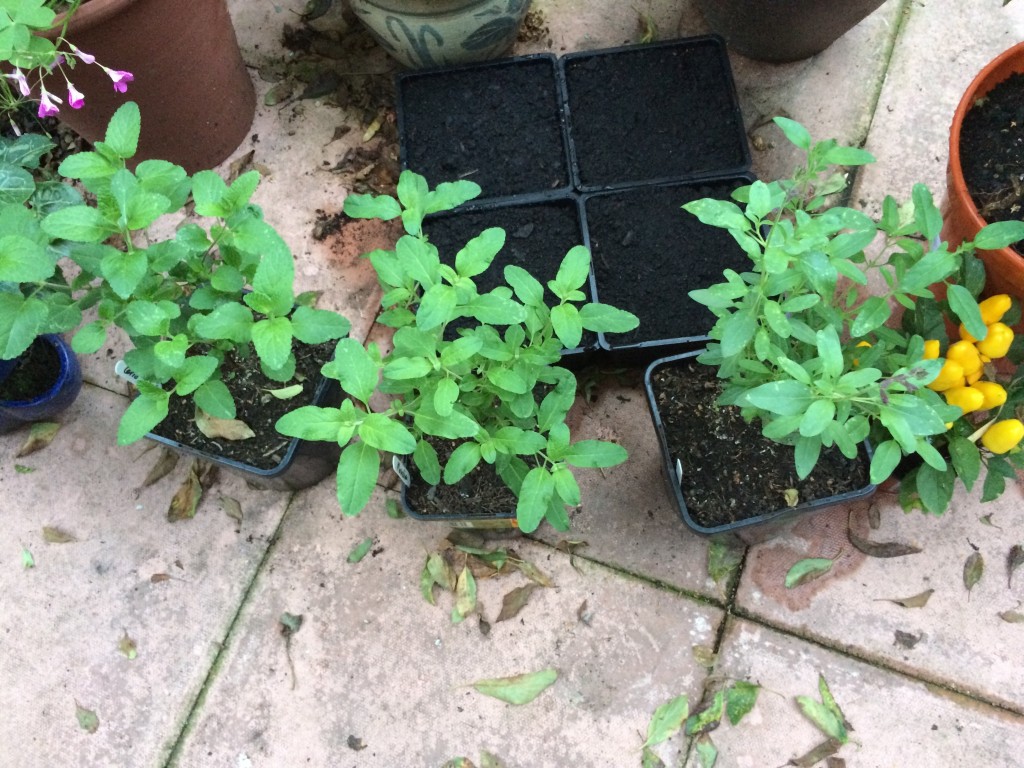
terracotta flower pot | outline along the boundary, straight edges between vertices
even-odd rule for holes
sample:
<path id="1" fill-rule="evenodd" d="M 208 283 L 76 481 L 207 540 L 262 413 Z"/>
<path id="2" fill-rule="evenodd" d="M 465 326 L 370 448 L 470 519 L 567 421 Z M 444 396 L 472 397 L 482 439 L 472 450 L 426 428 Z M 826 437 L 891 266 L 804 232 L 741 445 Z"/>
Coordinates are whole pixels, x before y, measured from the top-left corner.
<path id="1" fill-rule="evenodd" d="M 133 163 L 148 159 L 164 159 L 183 166 L 189 173 L 213 167 L 222 161 L 244 140 L 255 114 L 255 92 L 241 55 L 225 0 L 192 0 L 186 4 L 161 0 L 85 0 L 73 17 L 65 37 L 73 44 L 110 69 L 132 72 L 134 79 L 123 94 L 115 91 L 110 77 L 99 66 L 80 63 L 67 73 L 78 90 L 85 94 L 85 104 L 79 111 L 63 105 L 59 118 L 91 143 L 102 139 L 112 113 L 127 100 L 138 102 L 142 117 L 141 139 Z M 47 80 L 47 89 L 62 95 L 67 89 L 61 74 L 53 74 Z M 50 37 L 58 35 L 64 18 L 59 17 Z"/>
<path id="2" fill-rule="evenodd" d="M 987 223 L 980 214 L 966 186 L 961 164 L 960 145 L 964 118 L 976 102 L 990 92 L 993 88 L 1013 74 L 1024 72 L 1024 41 L 1005 51 L 989 63 L 975 78 L 964 94 L 954 114 L 950 130 L 949 156 L 946 197 L 942 205 L 944 224 L 941 237 L 955 247 L 965 240 L 973 239 Z M 987 275 L 986 294 L 1006 293 L 1024 299 L 1024 258 L 1011 247 L 990 251 L 978 250 L 977 254 L 985 263 Z"/>
<path id="3" fill-rule="evenodd" d="M 423 68 L 486 60 L 500 56 L 513 45 L 530 0 L 349 0 L 352 10 L 390 55 L 408 67 Z"/>
<path id="4" fill-rule="evenodd" d="M 822 51 L 882 4 L 883 0 L 845 0 L 839 3 L 832 0 L 699 0 L 699 5 L 707 22 L 713 30 L 725 38 L 729 47 L 739 53 L 760 60 L 778 62 L 795 61 L 809 57 Z"/>

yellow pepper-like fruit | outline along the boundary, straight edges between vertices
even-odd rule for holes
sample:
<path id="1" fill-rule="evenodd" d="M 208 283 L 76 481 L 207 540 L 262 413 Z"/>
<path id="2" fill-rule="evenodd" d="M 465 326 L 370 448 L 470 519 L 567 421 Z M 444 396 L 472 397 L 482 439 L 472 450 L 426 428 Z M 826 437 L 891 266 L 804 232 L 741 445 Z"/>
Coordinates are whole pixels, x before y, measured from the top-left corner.
<path id="1" fill-rule="evenodd" d="M 977 343 L 976 347 L 979 353 L 992 359 L 1002 358 L 1007 354 L 1014 337 L 1014 333 L 1010 327 L 1000 322 L 996 322 L 988 325 L 988 333 L 985 339 Z"/>
<path id="2" fill-rule="evenodd" d="M 964 375 L 968 377 L 981 369 L 983 365 L 978 349 L 970 342 L 962 340 L 950 345 L 946 353 L 946 358 L 960 363 L 963 369 Z"/>
<path id="3" fill-rule="evenodd" d="M 964 414 L 970 413 L 980 409 L 984 402 L 984 395 L 981 391 L 969 386 L 961 386 L 957 387 L 953 387 L 944 391 L 943 395 L 948 404 L 956 406 L 960 408 Z"/>
<path id="4" fill-rule="evenodd" d="M 995 454 L 1003 454 L 1017 446 L 1024 437 L 1024 423 L 1017 419 L 1009 419 L 996 422 L 981 436 L 981 441 L 985 448 Z"/>
<path id="5" fill-rule="evenodd" d="M 936 339 L 931 339 L 924 342 L 924 359 L 938 359 L 940 352 L 940 342 Z"/>
<path id="6" fill-rule="evenodd" d="M 981 410 L 987 410 L 1001 406 L 1007 401 L 1007 392 L 1001 385 L 995 382 L 987 381 L 978 381 L 971 386 L 981 392 L 984 398 L 981 408 Z"/>
<path id="7" fill-rule="evenodd" d="M 862 340 L 856 344 L 856 348 L 861 348 L 865 347 L 870 348 L 872 345 L 868 342 Z M 859 358 L 852 358 L 852 363 L 855 368 L 859 365 Z"/>
<path id="8" fill-rule="evenodd" d="M 968 332 L 964 324 L 961 323 L 959 326 L 959 336 L 961 340 L 973 343 L 977 342 L 976 338 Z"/>
<path id="9" fill-rule="evenodd" d="M 978 383 L 984 373 L 984 368 L 979 368 L 978 370 L 971 374 L 965 376 L 966 384 L 971 385 Z"/>
<path id="10" fill-rule="evenodd" d="M 988 298 L 979 303 L 979 307 L 983 321 L 986 325 L 990 325 L 1001 320 L 1007 311 L 1011 308 L 1012 302 L 1011 298 L 1006 294 L 999 294 Z"/>
<path id="11" fill-rule="evenodd" d="M 956 386 L 963 386 L 965 382 L 965 378 L 962 366 L 956 361 L 947 359 L 935 380 L 928 384 L 928 388 L 938 392 L 941 392 Z"/>

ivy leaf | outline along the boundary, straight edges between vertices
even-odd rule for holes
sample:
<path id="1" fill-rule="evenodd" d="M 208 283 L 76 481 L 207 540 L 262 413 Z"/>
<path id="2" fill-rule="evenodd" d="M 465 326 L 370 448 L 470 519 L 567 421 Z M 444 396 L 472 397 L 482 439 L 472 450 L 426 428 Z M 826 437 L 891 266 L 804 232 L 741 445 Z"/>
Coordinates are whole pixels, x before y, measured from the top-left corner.
<path id="1" fill-rule="evenodd" d="M 785 577 L 785 588 L 790 589 L 800 586 L 820 577 L 829 571 L 835 562 L 831 559 L 825 558 L 807 558 L 799 561 L 792 566 Z"/>
<path id="2" fill-rule="evenodd" d="M 532 701 L 557 680 L 558 674 L 557 669 L 549 668 L 541 671 L 503 678 L 490 679 L 478 681 L 472 684 L 477 691 L 484 694 L 515 705 L 522 705 Z"/>

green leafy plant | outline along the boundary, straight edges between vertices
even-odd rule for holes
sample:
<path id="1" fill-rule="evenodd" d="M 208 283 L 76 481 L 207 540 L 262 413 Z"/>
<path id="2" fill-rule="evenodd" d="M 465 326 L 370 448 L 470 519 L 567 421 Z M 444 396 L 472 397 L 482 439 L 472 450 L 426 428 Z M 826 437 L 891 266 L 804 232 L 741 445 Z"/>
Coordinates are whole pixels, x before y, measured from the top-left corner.
<path id="1" fill-rule="evenodd" d="M 875 447 L 869 474 L 875 484 L 889 478 L 904 456 L 916 455 L 931 472 L 964 477 L 963 466 L 944 457 L 936 444 L 964 411 L 927 386 L 937 379 L 946 361 L 926 354 L 925 343 L 944 321 L 943 310 L 976 339 L 984 339 L 988 331 L 976 299 L 981 288 L 974 248 L 999 248 L 1024 237 L 1024 223 L 1004 222 L 986 226 L 975 239 L 952 250 L 938 240 L 943 221 L 926 186 L 915 185 L 910 202 L 901 205 L 888 195 L 877 220 L 855 208 L 828 205 L 829 196 L 846 188 L 846 176 L 835 166 L 855 166 L 874 161 L 869 153 L 828 140 L 814 143 L 805 128 L 792 120 L 775 118 L 786 137 L 807 156 L 791 178 L 765 183 L 759 181 L 734 191 L 735 202 L 702 198 L 683 207 L 707 224 L 728 230 L 751 259 L 751 270 L 742 274 L 727 269 L 724 282 L 690 293 L 717 316 L 708 348 L 698 361 L 717 367 L 724 386 L 719 403 L 741 407 L 744 417 L 760 419 L 765 437 L 794 447 L 796 469 L 801 479 L 812 471 L 822 450 L 834 446 L 852 460 L 861 442 L 870 437 Z M 942 512 L 953 490 L 949 481 L 949 493 L 921 493 L 930 512 Z M 905 325 L 890 328 L 894 304 L 903 307 Z M 947 292 L 941 306 L 931 289 L 941 283 Z M 875 275 L 876 293 L 864 296 L 870 275 Z M 935 481 L 932 473 L 918 479 L 917 489 Z M 922 318 L 931 322 L 927 331 L 920 328 Z"/>
<path id="2" fill-rule="evenodd" d="M 339 408 L 302 407 L 284 416 L 276 425 L 282 433 L 306 439 L 336 441 L 344 447 L 338 469 L 338 497 L 344 514 L 355 515 L 367 504 L 377 479 L 383 452 L 410 457 L 426 482 L 455 484 L 482 463 L 491 464 L 517 497 L 517 518 L 520 529 L 533 532 L 544 518 L 563 531 L 569 525 L 565 507 L 580 504 L 580 490 L 569 467 L 609 467 L 625 461 L 626 451 L 616 444 L 595 440 L 572 441 L 565 419 L 577 393 L 575 375 L 559 365 L 562 349 L 578 347 L 584 330 L 624 332 L 637 326 L 635 316 L 604 304 L 584 303 L 591 256 L 583 246 L 571 249 L 547 287 L 554 298 L 549 307 L 542 284 L 522 268 L 511 264 L 503 269 L 507 285 L 479 294 L 474 278 L 486 270 L 504 244 L 505 234 L 499 227 L 483 231 L 456 254 L 453 266 L 445 265 L 421 228 L 425 215 L 452 208 L 478 195 L 481 188 L 468 181 L 441 184 L 431 191 L 422 177 L 406 170 L 400 177 L 396 196 L 351 195 L 345 200 L 345 213 L 356 218 L 402 219 L 405 232 L 393 249 L 368 253 L 383 288 L 381 323 L 394 329 L 393 350 L 384 357 L 375 343 L 365 348 L 352 338 L 339 343 L 335 360 L 324 367 L 324 375 L 338 380 L 349 397 Z M 442 469 L 431 438 L 459 442 Z M 466 317 L 477 322 L 453 338 L 446 332 L 451 324 Z M 377 391 L 391 400 L 385 409 L 372 411 L 369 400 Z"/>
<path id="3" fill-rule="evenodd" d="M 294 266 L 291 251 L 251 200 L 260 176 L 252 170 L 228 184 L 213 171 L 201 171 L 191 177 L 179 166 L 160 160 L 142 161 L 133 173 L 125 165 L 137 148 L 141 124 L 138 106 L 129 101 L 114 113 L 103 140 L 93 150 L 65 158 L 58 170 L 63 176 L 79 181 L 95 202 L 67 206 L 49 213 L 40 224 L 44 233 L 64 243 L 67 254 L 81 270 L 72 284 L 83 304 L 97 307 L 97 318 L 79 328 L 71 343 L 76 352 L 89 355 L 102 347 L 112 327 L 123 329 L 134 345 L 124 361 L 138 379 L 138 394 L 121 419 L 117 441 L 123 445 L 141 438 L 167 416 L 171 396 L 191 396 L 200 411 L 219 420 L 236 418 L 235 402 L 220 372 L 225 353 L 255 354 L 264 374 L 275 381 L 289 382 L 295 373 L 294 341 L 315 345 L 343 337 L 349 331 L 349 321 L 336 313 L 303 305 L 293 292 Z M 208 225 L 185 219 L 167 240 L 151 240 L 143 235 L 162 217 L 181 212 L 189 202 Z"/>

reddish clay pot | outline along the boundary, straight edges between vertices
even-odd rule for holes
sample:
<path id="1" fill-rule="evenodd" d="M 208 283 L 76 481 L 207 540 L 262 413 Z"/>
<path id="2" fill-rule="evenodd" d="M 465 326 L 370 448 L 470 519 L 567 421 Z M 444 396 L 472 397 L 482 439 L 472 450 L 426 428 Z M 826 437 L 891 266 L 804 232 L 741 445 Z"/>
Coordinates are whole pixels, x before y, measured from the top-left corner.
<path id="1" fill-rule="evenodd" d="M 147 159 L 164 159 L 183 166 L 189 173 L 213 167 L 228 157 L 246 137 L 255 113 L 255 91 L 243 61 L 225 0 L 191 0 L 185 3 L 162 0 L 86 0 L 72 18 L 66 39 L 110 69 L 130 71 L 135 77 L 124 94 L 116 92 L 109 77 L 99 66 L 79 62 L 70 75 L 76 87 L 86 96 L 82 110 L 61 107 L 59 118 L 91 143 L 102 139 L 109 119 L 118 107 L 129 100 L 139 103 L 142 119 L 141 137 L 134 163 Z M 46 86 L 61 95 L 67 88 L 60 74 L 51 76 Z M 60 16 L 50 38 L 57 36 L 64 19 Z"/>
<path id="2" fill-rule="evenodd" d="M 979 98 L 983 97 L 997 85 L 1015 73 L 1024 72 L 1024 41 L 1005 51 L 989 63 L 975 78 L 964 94 L 955 112 L 950 131 L 949 156 L 946 197 L 942 205 L 944 224 L 941 235 L 953 248 L 965 240 L 973 239 L 987 223 L 980 215 L 967 189 L 963 175 L 960 158 L 961 130 L 965 116 Z M 1007 293 L 1024 300 L 1024 258 L 1010 247 L 990 251 L 978 250 L 977 254 L 985 263 L 987 275 L 985 294 Z"/>

